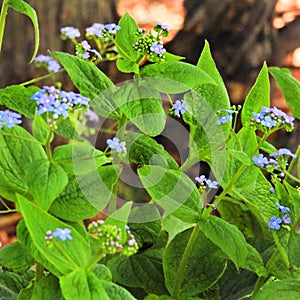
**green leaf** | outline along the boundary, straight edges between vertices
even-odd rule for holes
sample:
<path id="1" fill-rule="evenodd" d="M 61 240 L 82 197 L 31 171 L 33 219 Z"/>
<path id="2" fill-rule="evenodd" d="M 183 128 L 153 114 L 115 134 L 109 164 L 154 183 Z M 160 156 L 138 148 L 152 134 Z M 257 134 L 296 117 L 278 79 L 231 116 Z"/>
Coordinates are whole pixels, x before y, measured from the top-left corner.
<path id="1" fill-rule="evenodd" d="M 177 61 L 185 59 L 185 57 L 180 56 L 172 54 L 172 53 L 165 52 L 164 54 L 165 60 L 163 61 L 167 62 L 170 62 Z"/>
<path id="2" fill-rule="evenodd" d="M 97 278 L 101 280 L 112 281 L 112 275 L 110 269 L 106 266 L 102 264 L 97 264 L 93 267 L 92 271 L 96 276 Z"/>
<path id="3" fill-rule="evenodd" d="M 25 172 L 25 177 L 26 181 L 29 191 L 32 195 L 35 201 L 39 206 L 41 208 L 47 211 L 51 205 L 54 200 L 64 189 L 68 182 L 68 177 L 65 171 L 60 165 L 55 162 L 50 161 L 46 159 L 40 159 L 42 160 L 37 160 L 27 165 Z"/>
<path id="4" fill-rule="evenodd" d="M 69 225 L 55 218 L 41 209 L 37 207 L 23 197 L 18 194 L 18 199 L 21 211 L 25 220 L 25 222 L 31 237 L 34 244 L 41 254 L 63 274 L 67 274 L 80 267 L 84 267 L 88 264 L 91 255 L 89 246 L 83 237 L 73 228 L 71 228 L 71 235 L 73 239 L 63 242 L 56 238 L 53 247 L 46 247 L 45 240 L 45 235 L 48 230 L 54 231 L 57 228 L 70 228 Z M 62 248 L 68 256 L 68 260 L 62 253 Z M 59 247 L 55 246 L 55 243 L 59 243 Z"/>
<path id="5" fill-rule="evenodd" d="M 269 67 L 269 71 L 274 78 L 285 98 L 286 102 L 294 116 L 299 119 L 300 117 L 300 110 L 298 100 L 300 97 L 300 84 L 298 80 L 293 77 L 290 73 L 291 72 L 286 72 L 286 69 L 282 68 L 274 67 Z"/>
<path id="6" fill-rule="evenodd" d="M 165 275 L 166 285 L 171 295 L 175 297 L 174 292 L 178 298 L 185 299 L 189 296 L 195 296 L 213 286 L 223 274 L 227 265 L 226 260 L 216 255 L 218 247 L 205 237 L 205 235 L 199 230 L 191 246 L 189 254 L 183 268 L 179 269 L 181 265 L 185 251 L 193 229 L 187 229 L 187 230 L 178 234 L 171 242 L 164 252 L 163 257 L 163 267 Z"/>
<path id="7" fill-rule="evenodd" d="M 23 274 L 24 275 L 19 275 L 11 272 L 3 271 L 0 268 L 0 298 L 4 300 L 5 299 L 10 300 L 14 299 L 18 300 L 18 295 L 21 290 L 27 287 L 30 282 L 34 277 L 34 271 L 30 270 Z"/>
<path id="8" fill-rule="evenodd" d="M 177 163 L 173 157 L 164 149 L 162 145 L 158 144 L 155 140 L 146 135 L 144 135 L 137 133 L 131 133 L 125 137 L 124 141 L 126 142 L 127 153 L 126 160 L 130 163 L 134 163 L 138 165 L 142 165 L 146 164 L 153 165 L 158 165 L 170 169 L 178 169 L 179 167 Z"/>
<path id="9" fill-rule="evenodd" d="M 116 94 L 117 99 L 116 101 L 120 109 L 131 122 L 135 125 L 143 132 L 151 136 L 155 136 L 161 133 L 165 126 L 166 116 L 161 101 L 160 94 L 144 81 L 140 81 L 133 82 L 128 82 L 121 87 Z"/>
<path id="10" fill-rule="evenodd" d="M 167 62 L 156 64 L 147 65 L 141 69 L 141 77 L 152 77 L 147 80 L 150 82 L 151 86 L 156 88 L 159 92 L 169 93 L 173 94 L 185 92 L 190 89 L 203 84 L 208 83 L 215 84 L 215 81 L 204 71 L 190 64 L 182 62 L 174 61 L 176 62 Z"/>
<path id="11" fill-rule="evenodd" d="M 262 224 L 265 224 L 265 228 L 270 220 L 271 216 L 278 215 L 278 209 L 275 205 L 275 202 L 278 202 L 278 200 L 270 191 L 271 185 L 267 179 L 263 175 L 261 172 L 259 172 L 255 184 L 255 188 L 242 194 L 242 199 L 239 194 L 236 199 L 242 200 L 246 203 L 249 208 L 257 218 L 259 220 L 261 220 Z"/>
<path id="12" fill-rule="evenodd" d="M 35 283 L 32 295 L 30 299 L 31 300 L 44 300 L 51 299 L 60 300 L 64 300 L 60 287 L 58 278 L 50 274 L 45 277 L 44 277 L 36 283 Z"/>
<path id="13" fill-rule="evenodd" d="M 106 292 L 109 297 L 109 300 L 136 300 L 136 298 L 131 295 L 127 290 L 120 286 L 116 284 L 106 281 L 101 281 L 102 285 L 104 288 Z M 97 300 L 100 298 L 95 298 L 97 299 L 93 299 L 93 300 Z"/>
<path id="14" fill-rule="evenodd" d="M 134 19 L 126 12 L 122 17 L 119 22 L 118 25 L 122 28 L 116 32 L 115 44 L 119 54 L 124 58 L 127 60 L 130 60 L 134 62 L 138 62 L 140 56 L 139 52 L 134 49 L 134 46 L 139 37 L 135 36 L 138 31 L 138 27 Z"/>
<path id="15" fill-rule="evenodd" d="M 54 149 L 53 155 L 53 159 L 62 166 L 63 169 L 69 174 L 73 174 L 75 173 L 74 169 L 81 174 L 88 173 L 100 166 L 110 162 L 112 160 L 106 156 L 102 151 L 96 149 L 88 143 L 82 142 L 84 143 L 76 143 L 59 146 Z"/>
<path id="16" fill-rule="evenodd" d="M 116 65 L 119 71 L 126 73 L 138 73 L 139 71 L 139 65 L 135 62 L 128 59 L 125 59 L 121 58 L 123 59 L 119 59 L 116 61 Z"/>
<path id="17" fill-rule="evenodd" d="M 205 219 L 201 219 L 199 222 L 199 227 L 206 237 L 219 247 L 220 247 L 225 254 L 233 261 L 237 268 L 245 264 L 248 252 L 247 247 L 247 243 L 243 235 L 236 226 L 232 225 L 220 218 L 212 216 Z"/>
<path id="18" fill-rule="evenodd" d="M 128 257 L 122 256 L 115 257 L 108 261 L 108 264 L 107 264 L 111 271 L 113 276 L 113 281 L 123 286 L 132 287 L 140 287 L 144 289 L 147 293 L 153 293 L 159 295 L 167 294 L 167 290 L 164 283 L 164 276 L 162 266 L 162 249 L 157 249 L 153 250 L 149 249 L 149 250 Z"/>
<path id="19" fill-rule="evenodd" d="M 27 195 L 27 186 L 25 182 L 25 171 L 28 164 L 35 160 L 41 159 L 45 159 L 46 155 L 42 147 L 26 130 L 19 126 L 10 129 L 6 128 L 2 128 L 0 132 L 0 183 L 1 181 L 0 190 L 0 195 L 9 200 L 16 201 L 16 193 Z"/>
<path id="20" fill-rule="evenodd" d="M 58 276 L 62 275 L 61 271 L 60 271 L 43 256 L 35 245 L 26 226 L 24 219 L 23 219 L 18 223 L 17 228 L 17 235 L 18 239 L 23 247 L 27 250 L 34 259 L 36 261 L 40 263 L 41 264 L 53 274 L 56 276 Z"/>
<path id="21" fill-rule="evenodd" d="M 33 124 L 33 136 L 40 142 L 44 145 L 47 143 L 50 135 L 51 134 L 52 136 L 50 140 L 50 142 L 53 138 L 53 134 L 50 129 L 47 123 L 43 118 L 41 115 L 35 114 Z"/>
<path id="22" fill-rule="evenodd" d="M 8 109 L 13 110 L 29 118 L 33 119 L 35 114 L 37 103 L 29 98 L 40 89 L 35 86 L 30 86 L 27 88 L 17 85 L 13 85 L 2 89 L 0 89 L 0 104 L 5 105 Z"/>
<path id="23" fill-rule="evenodd" d="M 182 232 L 189 228 L 193 227 L 193 224 L 184 222 L 178 218 L 172 215 L 168 215 L 163 218 L 161 222 L 162 226 L 162 230 L 164 230 L 168 232 L 168 244 L 173 240 L 175 236 L 181 232 Z"/>
<path id="24" fill-rule="evenodd" d="M 13 271 L 17 273 L 20 272 L 24 272 L 32 266 L 35 262 L 34 260 L 28 252 L 21 244 L 19 241 L 17 241 L 13 243 L 5 246 L 0 250 L 0 265 L 4 267 L 8 270 L 9 270 Z"/>
<path id="25" fill-rule="evenodd" d="M 252 164 L 252 160 L 250 158 L 247 154 L 243 152 L 238 150 L 232 149 L 231 150 L 229 147 L 228 152 L 232 157 L 233 158 L 234 158 L 243 163 L 243 164 L 248 166 Z"/>
<path id="26" fill-rule="evenodd" d="M 68 139 L 80 141 L 84 140 L 83 139 L 76 131 L 71 122 L 69 118 L 66 118 L 59 122 L 58 121 L 57 127 L 54 132 Z"/>
<path id="27" fill-rule="evenodd" d="M 264 141 L 260 147 L 261 150 L 266 151 L 264 152 L 271 154 L 269 153 L 277 152 L 276 146 L 275 148 L 273 145 L 266 141 Z M 261 139 L 258 135 L 257 137 L 257 140 L 258 144 L 260 143 Z"/>
<path id="28" fill-rule="evenodd" d="M 259 170 L 253 163 L 248 161 L 252 158 L 253 153 L 253 149 L 257 148 L 257 141 L 255 133 L 253 129 L 247 127 L 243 127 L 234 138 L 231 138 L 227 144 L 229 150 L 229 154 L 231 154 L 230 151 L 235 154 L 239 153 L 237 156 L 227 155 L 226 160 L 224 176 L 222 179 L 217 177 L 218 181 L 221 182 L 222 187 L 224 188 L 228 185 L 233 181 L 234 181 L 233 187 L 241 191 L 247 191 L 253 188 L 253 184 L 254 184 L 258 176 Z M 237 173 L 242 169 L 240 168 L 244 168 L 241 174 Z M 238 178 L 236 178 L 236 174 L 240 174 Z M 245 155 L 241 154 L 240 152 L 244 153 Z M 219 174 L 217 172 L 216 176 Z M 248 156 L 248 159 L 245 158 Z"/>
<path id="29" fill-rule="evenodd" d="M 91 296 L 90 299 L 96 300 L 98 299 L 109 300 L 111 299 L 106 292 L 101 282 L 96 276 L 94 273 L 90 272 L 87 274 L 87 278 Z"/>
<path id="30" fill-rule="evenodd" d="M 92 217 L 99 211 L 105 208 L 111 197 L 113 187 L 117 180 L 121 171 L 121 167 L 108 165 L 109 166 L 101 166 L 94 170 L 88 173 L 80 173 L 80 169 L 74 165 L 76 175 L 69 175 L 69 181 L 64 190 L 52 204 L 49 210 L 51 213 L 60 218 L 70 221 L 78 221 Z"/>
<path id="31" fill-rule="evenodd" d="M 268 68 L 265 62 L 264 62 L 263 66 L 257 78 L 255 83 L 246 97 L 241 116 L 243 126 L 249 126 L 251 123 L 251 119 L 253 116 L 252 112 L 260 112 L 262 106 L 270 107 L 270 85 L 268 73 Z"/>
<path id="32" fill-rule="evenodd" d="M 60 279 L 59 279 L 62 292 L 63 295 L 66 300 L 75 300 L 90 299 L 91 295 L 88 282 L 87 277 L 85 270 L 82 269 L 78 269 L 64 276 L 60 277 Z"/>
<path id="33" fill-rule="evenodd" d="M 85 96 L 91 99 L 95 99 L 98 95 L 113 86 L 113 84 L 110 79 L 93 64 L 80 58 L 66 53 L 60 52 L 52 52 L 51 55 L 59 60 L 59 61 L 63 66 L 65 68 L 73 83 L 83 96 Z"/>
<path id="34" fill-rule="evenodd" d="M 208 93 L 212 95 L 209 100 L 207 96 L 205 98 L 211 105 L 215 104 L 217 109 L 226 108 L 230 108 L 230 102 L 226 87 L 222 78 L 217 68 L 211 53 L 210 48 L 208 41 L 205 41 L 205 44 L 197 64 L 198 68 L 204 71 L 217 83 L 217 87 L 213 85 L 208 85 L 205 87 L 209 89 Z M 214 93 L 218 93 L 219 97 L 215 97 L 212 99 Z M 202 92 L 206 91 L 204 87 Z"/>
<path id="35" fill-rule="evenodd" d="M 185 222 L 196 223 L 199 216 L 199 209 L 203 206 L 203 202 L 195 184 L 183 173 L 179 171 L 167 169 L 157 166 L 144 166 L 138 169 L 138 173 L 143 184 L 148 193 L 150 194 L 153 199 L 160 207 L 164 209 L 164 215 L 172 214 Z"/>
<path id="36" fill-rule="evenodd" d="M 275 296 L 277 300 L 295 299 L 299 299 L 300 297 L 300 281 L 298 280 L 280 280 L 282 281 L 277 281 L 271 282 L 263 286 L 260 290 L 254 298 L 253 296 L 253 300 L 262 300 L 271 299 Z"/>
<path id="37" fill-rule="evenodd" d="M 33 55 L 31 59 L 30 64 L 34 59 L 37 53 L 39 46 L 39 28 L 37 15 L 35 11 L 29 4 L 24 1 L 20 0 L 9 0 L 8 3 L 9 7 L 10 7 L 16 11 L 29 17 L 33 23 L 35 35 L 35 46 Z"/>

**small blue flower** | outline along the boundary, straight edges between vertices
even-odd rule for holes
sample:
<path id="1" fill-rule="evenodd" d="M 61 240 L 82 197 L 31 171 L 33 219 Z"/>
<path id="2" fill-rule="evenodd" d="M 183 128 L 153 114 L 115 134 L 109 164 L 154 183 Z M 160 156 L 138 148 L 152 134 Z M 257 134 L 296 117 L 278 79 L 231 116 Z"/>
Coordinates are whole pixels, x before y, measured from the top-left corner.
<path id="1" fill-rule="evenodd" d="M 67 240 L 71 240 L 73 239 L 71 235 L 71 230 L 67 228 L 62 229 L 60 228 L 56 228 L 57 229 L 53 232 L 52 236 L 55 238 L 58 238 L 63 241 L 63 242 Z"/>
<path id="2" fill-rule="evenodd" d="M 213 189 L 217 189 L 218 187 L 218 183 L 217 181 L 213 181 L 209 179 L 207 179 L 206 182 L 207 187 Z"/>
<path id="3" fill-rule="evenodd" d="M 270 190 L 270 193 L 274 194 L 275 191 L 273 187 L 272 187 L 268 190 Z"/>
<path id="4" fill-rule="evenodd" d="M 202 175 L 199 177 L 195 177 L 195 180 L 199 183 L 203 185 L 206 181 L 207 180 L 205 176 L 206 175 Z"/>
<path id="5" fill-rule="evenodd" d="M 107 141 L 107 145 L 108 145 L 110 149 L 115 150 L 119 153 L 126 152 L 126 146 L 125 142 L 120 142 L 119 138 L 115 137 L 112 139 L 108 139 Z"/>
<path id="6" fill-rule="evenodd" d="M 217 123 L 218 125 L 223 124 L 229 121 L 232 121 L 232 117 L 231 115 L 227 115 L 225 116 L 220 116 L 218 120 L 217 119 Z"/>
<path id="7" fill-rule="evenodd" d="M 65 27 L 61 28 L 61 34 L 71 39 L 78 37 L 80 37 L 80 33 L 79 29 L 69 26 L 67 27 Z"/>
<path id="8" fill-rule="evenodd" d="M 276 126 L 277 124 L 276 120 L 273 120 L 270 116 L 266 116 L 262 121 L 261 119 L 261 124 L 266 127 L 271 128 Z"/>
<path id="9" fill-rule="evenodd" d="M 53 112 L 58 116 L 68 117 L 69 113 L 68 111 L 69 107 L 69 105 L 63 102 L 61 102 L 57 100 L 56 102 L 55 100 Z"/>
<path id="10" fill-rule="evenodd" d="M 159 56 L 163 55 L 164 51 L 165 52 L 167 51 L 164 49 L 162 44 L 155 42 L 153 42 L 150 48 L 151 51 L 159 55 Z"/>
<path id="11" fill-rule="evenodd" d="M 273 230 L 279 230 L 280 228 L 280 224 L 282 223 L 282 219 L 280 218 L 275 217 L 277 216 L 272 216 L 269 222 L 268 221 L 268 226 Z"/>
<path id="12" fill-rule="evenodd" d="M 161 23 L 162 22 L 157 22 L 157 26 L 164 30 L 168 30 L 169 28 L 170 27 Z"/>
<path id="13" fill-rule="evenodd" d="M 291 223 L 291 219 L 288 215 L 284 215 L 282 218 L 283 222 L 286 224 L 290 224 Z"/>
<path id="14" fill-rule="evenodd" d="M 0 111 L 0 129 L 1 129 L 3 125 L 9 128 L 13 128 L 14 126 L 22 123 L 21 116 L 20 114 L 13 112 L 9 110 L 4 110 L 6 111 Z"/>
<path id="15" fill-rule="evenodd" d="M 180 114 L 183 115 L 189 108 L 187 104 L 186 104 L 184 100 L 176 100 L 174 105 L 173 103 L 173 106 L 174 114 L 178 116 L 179 118 Z"/>
<path id="16" fill-rule="evenodd" d="M 116 31 L 120 30 L 121 28 L 120 26 L 115 24 L 116 23 L 112 23 L 104 25 L 104 29 L 108 30 L 110 34 L 116 34 Z"/>
<path id="17" fill-rule="evenodd" d="M 298 157 L 288 149 L 286 148 L 282 148 L 277 151 L 279 152 L 275 152 L 269 155 L 274 157 L 281 156 L 289 156 L 293 158 L 294 158 Z"/>
<path id="18" fill-rule="evenodd" d="M 98 23 L 94 23 L 92 26 L 85 29 L 86 33 L 87 36 L 94 35 L 99 36 L 97 37 L 102 37 L 103 35 L 102 36 L 102 31 L 104 28 L 104 24 Z"/>
<path id="19" fill-rule="evenodd" d="M 260 167 L 264 167 L 264 165 L 268 164 L 268 160 L 267 158 L 262 155 L 264 154 L 259 154 L 256 158 L 255 156 L 251 158 L 253 159 L 251 160 L 255 163 L 254 164 Z"/>
<path id="20" fill-rule="evenodd" d="M 283 214 L 288 213 L 286 212 L 290 212 L 290 208 L 282 205 L 278 202 L 275 203 L 275 204 L 280 210 Z"/>
<path id="21" fill-rule="evenodd" d="M 55 61 L 51 56 L 40 54 L 33 60 L 37 63 L 43 63 L 47 64 L 47 67 L 49 71 L 55 72 L 59 71 L 60 67 L 61 67 L 60 64 Z"/>

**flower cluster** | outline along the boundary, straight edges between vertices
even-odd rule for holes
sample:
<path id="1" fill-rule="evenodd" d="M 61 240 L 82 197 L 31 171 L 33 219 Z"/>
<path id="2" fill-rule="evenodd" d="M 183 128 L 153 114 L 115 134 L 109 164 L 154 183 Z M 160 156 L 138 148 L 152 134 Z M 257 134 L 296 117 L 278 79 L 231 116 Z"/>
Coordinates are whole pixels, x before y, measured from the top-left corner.
<path id="1" fill-rule="evenodd" d="M 93 61 L 97 59 L 99 59 L 101 60 L 102 58 L 100 54 L 97 50 L 93 49 L 92 48 L 90 44 L 85 40 L 81 41 L 83 42 L 77 44 L 76 47 L 76 55 L 84 59 L 90 59 Z"/>
<path id="2" fill-rule="evenodd" d="M 121 153 L 126 153 L 126 143 L 124 142 L 120 142 L 119 138 L 115 137 L 113 139 L 109 139 L 106 141 L 108 146 L 111 150 L 116 150 L 116 152 Z"/>
<path id="3" fill-rule="evenodd" d="M 60 117 L 68 117 L 70 110 L 78 106 L 87 106 L 90 100 L 82 95 L 73 92 L 69 92 L 63 91 L 58 89 L 53 86 L 42 86 L 44 87 L 31 96 L 31 100 L 37 101 L 38 108 L 37 113 L 40 114 L 48 113 L 48 122 L 54 124 L 56 120 Z"/>
<path id="4" fill-rule="evenodd" d="M 289 158 L 296 158 L 296 155 L 286 148 L 282 148 L 275 152 L 271 153 L 270 156 L 272 158 L 268 159 L 268 158 L 263 156 L 263 154 L 259 154 L 258 156 L 251 157 L 254 164 L 260 167 L 265 168 L 266 168 L 269 173 L 273 172 L 274 170 L 281 171 L 285 170 L 288 165 L 288 162 Z"/>
<path id="5" fill-rule="evenodd" d="M 2 127 L 3 126 L 7 126 L 5 127 L 11 128 L 15 126 L 16 125 L 21 124 L 22 120 L 21 119 L 21 115 L 17 113 L 13 112 L 9 110 L 4 110 L 6 111 L 0 111 L 0 131 Z"/>
<path id="6" fill-rule="evenodd" d="M 156 23 L 158 24 L 153 28 L 153 31 L 150 31 L 147 35 L 144 29 L 139 29 L 137 33 L 138 41 L 134 45 L 134 49 L 144 56 L 146 56 L 149 61 L 154 62 L 163 62 L 165 59 L 165 54 L 166 50 L 163 46 L 162 37 L 166 37 L 169 35 L 168 26 L 160 23 Z"/>
<path id="7" fill-rule="evenodd" d="M 289 116 L 284 112 L 276 107 L 270 108 L 263 106 L 262 106 L 261 110 L 259 113 L 253 112 L 253 117 L 251 120 L 253 125 L 255 125 L 258 130 L 265 131 L 277 127 L 284 127 L 288 133 L 289 132 L 292 131 L 294 127 L 294 118 L 290 116 Z"/>
<path id="8" fill-rule="evenodd" d="M 221 109 L 217 111 L 217 115 L 219 118 L 218 117 L 217 123 L 218 125 L 226 123 L 229 121 L 232 121 L 233 117 L 233 114 L 236 113 L 237 115 L 238 111 L 229 109 Z"/>
<path id="9" fill-rule="evenodd" d="M 176 100 L 174 104 L 173 103 L 173 107 L 170 109 L 170 113 L 176 115 L 174 116 L 180 117 L 180 113 L 182 116 L 189 108 L 187 104 L 186 104 L 184 100 L 180 99 L 182 100 Z"/>
<path id="10" fill-rule="evenodd" d="M 212 180 L 206 178 L 205 175 L 202 175 L 198 177 L 195 177 L 195 180 L 200 184 L 199 187 L 200 192 L 202 192 L 205 190 L 205 186 L 207 188 L 214 189 L 218 189 L 219 182 Z"/>
<path id="11" fill-rule="evenodd" d="M 67 38 L 71 39 L 74 39 L 78 37 L 80 37 L 80 33 L 79 29 L 75 28 L 76 27 L 66 26 L 68 27 L 64 27 L 60 29 L 61 34 L 61 38 L 64 40 L 69 39 Z"/>
<path id="12" fill-rule="evenodd" d="M 103 41 L 107 42 L 108 41 L 112 39 L 118 30 L 119 30 L 122 28 L 114 23 L 107 24 L 95 23 L 92 26 L 85 29 L 86 33 L 86 37 L 90 39 L 96 37 Z"/>
<path id="13" fill-rule="evenodd" d="M 67 240 L 71 240 L 73 239 L 71 235 L 71 230 L 67 228 L 61 229 L 63 228 L 56 228 L 54 232 L 50 231 L 52 230 L 47 230 L 45 238 L 47 245 L 49 245 L 53 239 L 53 238 L 57 238 L 64 242 Z"/>
<path id="14" fill-rule="evenodd" d="M 283 221 L 284 224 L 289 224 L 291 223 L 291 219 L 288 214 L 290 212 L 290 208 L 282 205 L 278 202 L 275 203 L 275 204 L 279 209 L 282 215 L 282 217 L 280 217 L 272 216 L 269 222 L 268 221 L 268 226 L 273 230 L 279 230 Z"/>
<path id="15" fill-rule="evenodd" d="M 59 71 L 61 67 L 59 63 L 54 59 L 50 56 L 41 54 L 36 57 L 35 58 L 34 60 L 37 67 L 44 66 L 46 67 L 49 72 L 55 72 Z"/>
<path id="16" fill-rule="evenodd" d="M 115 225 L 105 224 L 104 220 L 99 220 L 91 223 L 88 228 L 89 232 L 93 234 L 95 238 L 99 240 L 99 245 L 102 251 L 106 254 L 114 254 L 122 252 L 122 254 L 127 255 L 131 255 L 137 252 L 138 248 L 137 243 L 134 237 L 130 232 L 130 230 L 128 226 L 125 227 L 125 237 L 124 235 L 124 231 L 120 228 Z"/>

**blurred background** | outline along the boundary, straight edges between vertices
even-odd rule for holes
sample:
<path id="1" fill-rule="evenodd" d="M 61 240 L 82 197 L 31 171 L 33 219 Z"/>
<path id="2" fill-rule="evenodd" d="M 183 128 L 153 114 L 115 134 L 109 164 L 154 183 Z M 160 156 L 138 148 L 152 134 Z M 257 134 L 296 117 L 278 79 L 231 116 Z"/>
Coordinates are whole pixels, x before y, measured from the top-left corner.
<path id="1" fill-rule="evenodd" d="M 66 26 L 73 26 L 79 28 L 83 34 L 85 28 L 95 23 L 117 23 L 120 17 L 126 11 L 134 17 L 140 27 L 148 29 L 159 21 L 170 26 L 171 34 L 165 42 L 168 51 L 186 57 L 187 62 L 196 63 L 203 46 L 205 38 L 209 41 L 214 58 L 227 87 L 233 103 L 242 103 L 245 98 L 265 60 L 269 66 L 277 66 L 290 68 L 294 76 L 300 80 L 300 0 L 143 0 L 26 0 L 36 10 L 39 20 L 41 39 L 39 54 L 45 54 L 49 51 L 66 51 L 74 54 L 74 45 L 69 41 L 61 41 L 60 36 L 60 28 Z M 34 41 L 32 24 L 28 18 L 9 9 L 2 51 L 0 55 L 0 88 L 12 84 L 17 84 L 45 74 L 45 71 L 36 68 L 29 63 L 33 51 Z M 3 244 L 13 241 L 14 237 L 15 224 L 20 216 L 12 215 L 14 219 L 0 218 L 0 240 Z M 293 149 L 299 144 L 299 124 L 292 135 L 284 133 L 278 139 L 277 146 L 286 147 Z M 117 83 L 129 78 L 130 74 L 121 75 L 116 69 L 115 62 L 100 64 L 100 69 L 106 73 L 113 81 Z M 279 91 L 272 87 L 272 104 L 288 112 L 288 109 Z M 63 82 L 63 87 L 67 90 L 73 88 L 65 75 L 60 75 L 57 79 Z"/>

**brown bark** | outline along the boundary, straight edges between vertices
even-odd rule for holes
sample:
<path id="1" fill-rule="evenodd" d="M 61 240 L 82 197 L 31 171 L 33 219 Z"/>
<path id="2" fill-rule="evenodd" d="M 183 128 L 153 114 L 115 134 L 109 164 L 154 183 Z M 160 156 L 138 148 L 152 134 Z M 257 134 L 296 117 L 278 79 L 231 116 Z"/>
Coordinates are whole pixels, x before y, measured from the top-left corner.
<path id="1" fill-rule="evenodd" d="M 69 42 L 60 40 L 60 28 L 66 26 L 73 26 L 79 28 L 83 34 L 85 28 L 96 22 L 101 23 L 106 23 L 115 22 L 119 19 L 116 13 L 116 0 L 101 1 L 97 0 L 28 0 L 27 2 L 36 10 L 39 20 L 41 40 L 39 53 L 47 54 L 47 51 L 69 51 L 73 53 L 73 45 Z M 5 31 L 2 53 L 0 55 L 0 67 L 1 73 L 0 88 L 9 84 L 17 83 L 31 79 L 39 73 L 33 66 L 28 64 L 32 55 L 34 43 L 34 38 L 32 25 L 30 20 L 26 17 L 9 9 Z"/>

